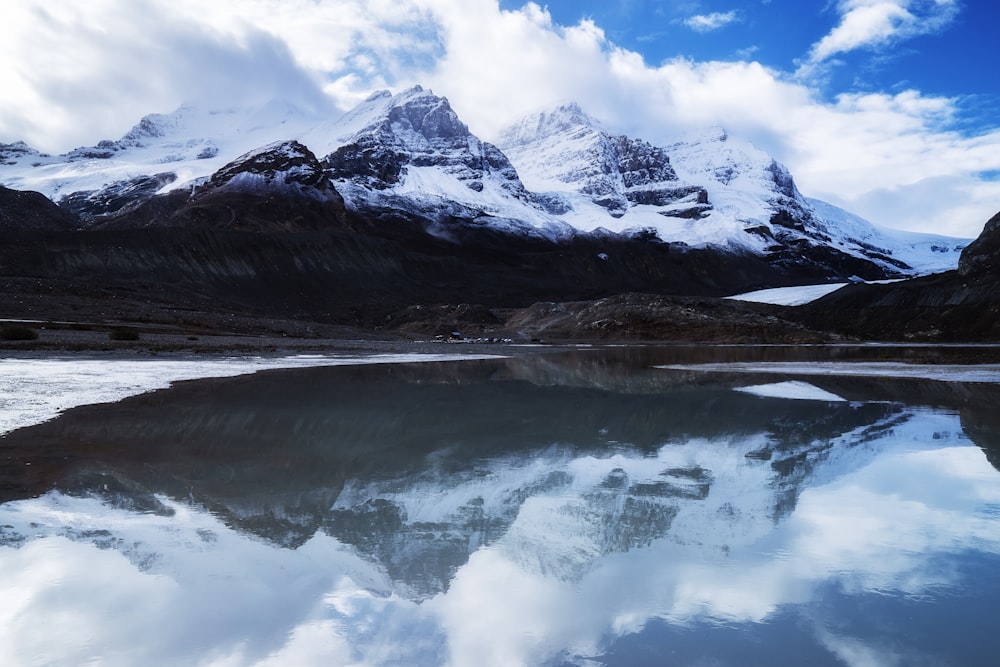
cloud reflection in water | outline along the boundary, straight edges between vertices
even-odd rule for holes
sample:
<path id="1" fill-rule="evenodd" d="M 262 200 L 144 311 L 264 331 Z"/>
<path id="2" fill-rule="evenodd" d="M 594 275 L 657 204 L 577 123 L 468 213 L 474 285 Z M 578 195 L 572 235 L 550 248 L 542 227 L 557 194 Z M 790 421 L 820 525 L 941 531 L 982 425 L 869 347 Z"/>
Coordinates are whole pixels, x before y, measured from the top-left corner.
<path id="1" fill-rule="evenodd" d="M 475 372 L 464 384 L 413 385 L 414 376 L 388 374 L 394 390 L 381 408 L 403 428 L 439 435 L 440 411 L 415 427 L 402 400 L 433 400 L 438 409 L 456 408 L 489 384 L 496 411 L 520 406 L 508 391 L 555 414 L 564 399 L 583 409 L 612 401 L 603 420 L 619 444 L 602 446 L 553 441 L 546 447 L 465 452 L 459 444 L 479 429 L 455 415 L 446 437 L 396 467 L 351 468 L 312 532 L 287 545 L 265 529 L 254 531 L 239 496 L 227 498 L 194 486 L 188 499 L 166 496 L 140 465 L 115 472 L 140 494 L 155 493 L 156 504 L 142 510 L 95 490 L 69 495 L 56 491 L 0 505 L 0 663 L 52 663 L 256 665 L 323 664 L 534 665 L 598 659 L 625 638 L 655 625 L 689 629 L 771 623 L 793 609 L 810 623 L 813 648 L 837 665 L 893 664 L 903 659 L 892 650 L 907 638 L 888 637 L 885 646 L 830 625 L 829 597 L 929 599 L 964 591 L 963 558 L 969 553 L 1000 557 L 1000 474 L 966 436 L 958 413 L 895 404 L 867 414 L 858 399 L 800 407 L 804 402 L 699 388 L 698 404 L 712 397 L 732 415 L 765 413 L 764 425 L 699 435 L 681 423 L 685 386 L 582 393 L 526 383 L 507 365 L 508 374 Z M 624 427 L 664 433 L 660 446 L 648 450 L 622 444 Z M 291 481 L 282 478 L 281 494 L 265 510 L 279 523 Z M 45 427 L 75 433 L 69 417 Z M 318 418 L 329 424 L 336 409 L 327 406 Z M 232 385 L 244 390 L 273 377 Z M 644 402 L 665 406 L 647 413 Z M 637 425 L 651 414 L 661 421 Z M 512 424 L 510 437 L 524 435 Z M 335 382 L 351 385 L 345 373 Z"/>

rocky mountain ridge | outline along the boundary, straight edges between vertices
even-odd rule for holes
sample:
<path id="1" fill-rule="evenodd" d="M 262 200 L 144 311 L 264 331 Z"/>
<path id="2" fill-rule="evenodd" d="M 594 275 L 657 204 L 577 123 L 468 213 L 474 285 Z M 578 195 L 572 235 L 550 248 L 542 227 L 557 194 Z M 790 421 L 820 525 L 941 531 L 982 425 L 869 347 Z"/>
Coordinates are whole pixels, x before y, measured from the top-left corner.
<path id="1" fill-rule="evenodd" d="M 838 219 L 818 210 L 799 194 L 788 171 L 763 152 L 720 131 L 664 147 L 605 131 L 575 103 L 524 119 L 501 135 L 500 148 L 475 136 L 444 99 L 418 86 L 398 94 L 379 92 L 334 122 L 275 101 L 259 109 L 205 113 L 192 108 L 147 116 L 121 138 L 56 156 L 45 156 L 20 143 L 0 145 L 0 181 L 11 188 L 40 190 L 90 227 L 115 217 L 114 226 L 129 224 L 122 218 L 144 201 L 186 189 L 193 197 L 210 181 L 233 177 L 240 168 L 255 173 L 243 156 L 293 141 L 314 154 L 329 184 L 343 198 L 346 208 L 376 217 L 391 213 L 424 220 L 425 227 L 442 236 L 462 237 L 461 226 L 559 241 L 580 233 L 622 234 L 738 254 L 751 254 L 793 271 L 799 263 L 830 279 L 893 277 L 953 267 L 964 241 L 940 237 L 903 240 L 868 226 L 865 240 L 839 232 Z M 248 176 L 241 178 L 243 193 L 268 183 Z"/>
<path id="2" fill-rule="evenodd" d="M 51 316 L 51 295 L 75 293 L 105 306 L 124 296 L 134 317 L 147 310 L 135 297 L 170 308 L 196 302 L 251 316 L 406 330 L 423 335 L 454 325 L 481 331 L 547 331 L 562 337 L 626 338 L 694 335 L 701 341 L 751 334 L 752 340 L 816 340 L 832 330 L 870 338 L 904 334 L 928 340 L 944 331 L 937 325 L 873 328 L 860 316 L 855 330 L 841 322 L 836 300 L 793 323 L 782 316 L 754 328 L 762 313 L 740 306 L 715 307 L 702 299 L 769 287 L 900 277 L 955 266 L 962 240 L 884 231 L 831 205 L 801 196 L 790 173 L 764 152 L 717 130 L 665 147 L 605 131 L 575 104 L 526 119 L 501 136 L 503 150 L 474 136 L 445 99 L 417 87 L 396 95 L 377 93 L 337 121 L 322 120 L 276 103 L 261 109 L 205 114 L 191 108 L 147 117 L 120 140 L 48 157 L 22 144 L 0 145 L 0 179 L 12 184 L 36 184 L 49 197 L 11 189 L 0 190 L 0 257 L 8 317 Z M 993 279 L 979 270 L 993 262 L 989 232 L 968 249 L 959 291 L 947 276 L 924 279 L 945 286 L 925 291 L 912 287 L 922 308 L 962 301 L 992 304 Z M 901 294 L 915 282 L 892 288 L 846 290 L 832 298 L 855 294 Z M 947 327 L 950 340 L 962 337 L 964 314 Z M 864 307 L 863 312 L 893 322 L 893 311 Z M 686 324 L 665 331 L 663 316 Z M 518 314 L 496 314 L 494 308 L 528 309 Z M 532 305 L 593 301 L 594 305 L 538 306 Z"/>

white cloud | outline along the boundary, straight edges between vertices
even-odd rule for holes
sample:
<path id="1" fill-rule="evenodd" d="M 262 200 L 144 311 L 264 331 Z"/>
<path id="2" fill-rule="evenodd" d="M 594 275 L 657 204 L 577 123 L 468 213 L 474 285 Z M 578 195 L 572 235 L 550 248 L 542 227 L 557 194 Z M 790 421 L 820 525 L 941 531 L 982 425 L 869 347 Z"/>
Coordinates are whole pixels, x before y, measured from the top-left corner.
<path id="1" fill-rule="evenodd" d="M 43 149 L 65 148 L 110 137 L 117 138 L 144 114 L 170 110 L 185 102 L 217 106 L 259 102 L 279 95 L 313 107 L 328 104 L 311 75 L 297 66 L 284 42 L 250 25 L 235 20 L 228 32 L 191 20 L 160 2 L 135 3 L 106 0 L 83 3 L 55 0 L 11 4 L 3 15 L 9 32 L 0 43 L 0 59 L 8 65 L 0 71 L 0 87 L 5 91 L 0 126 L 2 140 L 24 139 Z"/>
<path id="2" fill-rule="evenodd" d="M 843 95 L 830 103 L 821 99 L 810 83 L 752 62 L 697 62 L 680 58 L 651 67 L 639 54 L 617 47 L 592 20 L 561 27 L 534 1 L 514 11 L 501 11 L 496 0 L 256 0 L 204 3 L 199 0 L 154 0 L 141 6 L 122 0 L 94 0 L 84 5 L 67 0 L 23 0 L 5 11 L 9 37 L 0 44 L 0 83 L 6 94 L 0 113 L 0 141 L 23 139 L 44 149 L 61 150 L 120 136 L 145 113 L 170 111 L 182 102 L 236 104 L 248 99 L 281 96 L 347 109 L 378 88 L 400 89 L 419 83 L 448 98 L 473 131 L 487 139 L 523 114 L 573 99 L 611 128 L 657 142 L 669 142 L 679 130 L 715 124 L 752 139 L 789 166 L 804 194 L 830 200 L 883 225 L 974 236 L 1000 206 L 1000 183 L 981 179 L 978 172 L 1000 169 L 1000 131 L 970 137 L 949 129 L 957 101 L 909 91 L 893 94 Z M 955 0 L 848 0 L 838 5 L 842 23 L 813 49 L 824 57 L 844 49 L 889 42 L 940 28 L 958 11 Z M 946 188 L 935 199 L 930 185 Z"/>
<path id="3" fill-rule="evenodd" d="M 738 16 L 736 10 L 732 10 L 727 12 L 716 12 L 704 15 L 698 15 L 692 16 L 684 21 L 684 25 L 698 32 L 710 32 L 721 28 L 738 20 Z"/>
<path id="4" fill-rule="evenodd" d="M 938 31 L 952 21 L 958 12 L 957 0 L 841 0 L 838 5 L 840 23 L 828 34 L 813 46 L 809 60 L 813 64 L 821 62 L 837 54 L 864 48 L 879 47 L 900 40 Z"/>

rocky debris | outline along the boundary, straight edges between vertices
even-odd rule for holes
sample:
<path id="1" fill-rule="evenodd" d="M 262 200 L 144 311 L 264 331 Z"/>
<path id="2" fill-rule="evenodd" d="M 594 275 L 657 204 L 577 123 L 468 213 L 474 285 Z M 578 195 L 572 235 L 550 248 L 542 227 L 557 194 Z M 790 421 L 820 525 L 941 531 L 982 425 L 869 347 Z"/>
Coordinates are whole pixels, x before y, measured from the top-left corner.
<path id="1" fill-rule="evenodd" d="M 813 343 L 829 341 L 829 335 L 809 329 L 785 317 L 783 308 L 721 299 L 698 298 L 629 293 L 586 302 L 556 303 L 540 303 L 511 313 L 505 323 L 505 328 L 530 338 L 590 340 L 657 340 L 767 344 L 772 343 Z"/>
<path id="2" fill-rule="evenodd" d="M 413 335 L 435 336 L 442 340 L 487 342 L 511 340 L 543 340 L 551 342 L 570 340 L 626 340 L 749 343 L 816 343 L 831 340 L 826 334 L 808 329 L 784 316 L 785 310 L 779 307 L 728 300 L 628 293 L 595 300 L 567 302 L 538 302 L 524 308 L 493 308 L 474 304 L 415 306 L 400 311 L 387 319 L 385 329 Z"/>
<path id="3" fill-rule="evenodd" d="M 0 230 L 61 231 L 69 230 L 77 228 L 77 220 L 73 215 L 62 210 L 42 194 L 36 192 L 13 190 L 0 185 Z"/>

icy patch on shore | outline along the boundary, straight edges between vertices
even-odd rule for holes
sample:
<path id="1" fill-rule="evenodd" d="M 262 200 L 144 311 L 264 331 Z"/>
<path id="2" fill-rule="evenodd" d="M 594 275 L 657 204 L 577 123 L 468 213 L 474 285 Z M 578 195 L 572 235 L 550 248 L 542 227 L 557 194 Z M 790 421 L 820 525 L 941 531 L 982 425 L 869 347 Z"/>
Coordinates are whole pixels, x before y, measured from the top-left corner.
<path id="1" fill-rule="evenodd" d="M 726 297 L 727 299 L 759 303 L 788 306 L 795 306 L 807 304 L 839 289 L 849 283 L 834 283 L 830 284 L 799 286 L 765 289 Z"/>
<path id="2" fill-rule="evenodd" d="M 678 364 L 655 366 L 659 369 L 707 372 L 750 373 L 794 375 L 876 377 L 915 379 L 949 382 L 1000 383 L 1000 364 L 962 365 L 951 364 L 929 365 L 919 365 L 894 362 L 732 362 L 730 363 Z"/>
<path id="3" fill-rule="evenodd" d="M 14 358 L 0 359 L 0 434 L 50 420 L 64 411 L 76 406 L 115 402 L 128 397 L 168 387 L 176 381 L 243 375 L 269 369 L 375 364 L 431 362 L 501 358 L 497 355 L 427 354 L 378 354 L 362 356 L 298 355 L 272 358 L 248 357 L 213 359 L 84 359 L 62 358 L 48 359 Z"/>

